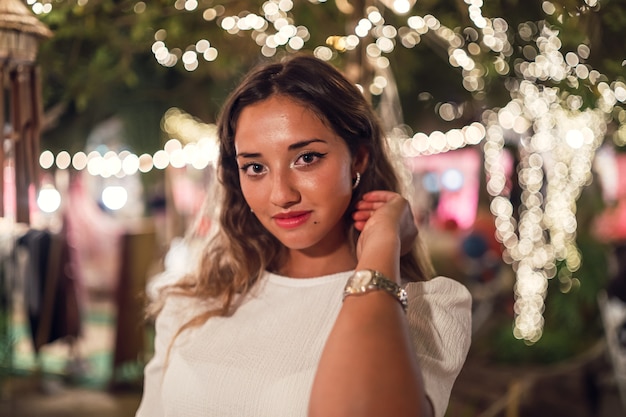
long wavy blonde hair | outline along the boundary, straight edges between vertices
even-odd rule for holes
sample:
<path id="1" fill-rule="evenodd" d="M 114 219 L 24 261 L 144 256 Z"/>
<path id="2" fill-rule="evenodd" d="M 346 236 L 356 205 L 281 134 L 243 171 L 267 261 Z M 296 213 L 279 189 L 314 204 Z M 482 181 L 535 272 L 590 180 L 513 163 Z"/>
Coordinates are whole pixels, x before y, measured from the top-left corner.
<path id="1" fill-rule="evenodd" d="M 168 290 L 178 294 L 205 300 L 217 300 L 219 307 L 199 315 L 184 325 L 178 333 L 186 328 L 200 324 L 213 316 L 231 314 L 236 307 L 234 301 L 237 296 L 245 294 L 261 277 L 266 270 L 277 271 L 285 259 L 286 248 L 264 228 L 251 211 L 243 197 L 235 155 L 234 139 L 239 116 L 245 107 L 278 95 L 291 98 L 312 111 L 339 136 L 344 139 L 352 155 L 364 147 L 370 156 L 367 167 L 361 176 L 360 184 L 353 194 L 350 205 L 344 217 L 347 236 L 355 248 L 359 232 L 352 226 L 351 215 L 355 203 L 360 200 L 363 194 L 373 190 L 402 191 L 398 177 L 389 158 L 385 135 L 374 111 L 359 89 L 330 64 L 308 55 L 296 55 L 279 62 L 264 63 L 251 70 L 229 97 L 223 107 L 218 121 L 219 153 L 218 168 L 218 192 L 216 197 L 219 209 L 217 230 L 203 249 L 197 273 L 190 274 Z M 413 250 L 401 257 L 401 276 L 407 281 L 421 281 L 431 278 L 432 269 L 419 240 Z"/>

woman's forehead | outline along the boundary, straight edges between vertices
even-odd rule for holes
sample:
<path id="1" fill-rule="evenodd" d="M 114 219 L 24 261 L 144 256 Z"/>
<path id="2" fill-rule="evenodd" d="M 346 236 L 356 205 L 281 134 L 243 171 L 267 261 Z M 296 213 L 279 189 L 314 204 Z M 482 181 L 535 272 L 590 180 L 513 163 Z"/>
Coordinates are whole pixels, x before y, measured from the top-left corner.
<path id="1" fill-rule="evenodd" d="M 295 101 L 283 98 L 274 98 L 248 107 L 241 112 L 233 144 L 238 155 L 244 154 L 248 155 L 258 153 L 262 150 L 268 152 L 286 150 L 298 150 L 306 146 L 339 146 L 346 147 L 345 141 L 313 112 L 306 107 Z"/>

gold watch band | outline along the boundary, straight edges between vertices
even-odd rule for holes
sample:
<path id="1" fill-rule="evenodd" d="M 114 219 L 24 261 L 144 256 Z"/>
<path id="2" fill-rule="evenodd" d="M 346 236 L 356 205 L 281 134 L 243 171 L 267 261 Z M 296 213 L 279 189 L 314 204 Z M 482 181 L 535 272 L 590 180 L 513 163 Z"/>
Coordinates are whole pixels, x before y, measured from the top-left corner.
<path id="1" fill-rule="evenodd" d="M 394 297 L 401 305 L 405 313 L 408 305 L 408 298 L 405 289 L 376 270 L 365 269 L 356 271 L 349 279 L 344 289 L 343 299 L 350 295 L 354 295 L 363 294 L 371 291 L 382 290 Z"/>

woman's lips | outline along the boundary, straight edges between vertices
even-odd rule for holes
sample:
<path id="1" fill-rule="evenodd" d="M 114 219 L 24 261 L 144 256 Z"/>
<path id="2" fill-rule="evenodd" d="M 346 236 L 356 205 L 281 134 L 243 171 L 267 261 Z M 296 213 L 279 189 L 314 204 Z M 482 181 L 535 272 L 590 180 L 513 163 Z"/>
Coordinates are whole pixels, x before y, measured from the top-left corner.
<path id="1" fill-rule="evenodd" d="M 305 223 L 310 217 L 312 212 L 310 211 L 300 211 L 298 212 L 281 213 L 273 216 L 275 223 L 280 227 L 288 229 L 297 227 Z"/>

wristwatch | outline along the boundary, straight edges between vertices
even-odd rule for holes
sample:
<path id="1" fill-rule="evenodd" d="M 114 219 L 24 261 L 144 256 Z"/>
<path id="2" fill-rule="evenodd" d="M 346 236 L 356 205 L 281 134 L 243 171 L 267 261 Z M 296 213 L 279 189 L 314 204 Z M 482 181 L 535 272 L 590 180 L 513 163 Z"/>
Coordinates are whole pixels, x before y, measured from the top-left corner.
<path id="1" fill-rule="evenodd" d="M 376 290 L 382 290 L 393 296 L 401 305 L 406 313 L 408 302 L 408 298 L 405 289 L 376 270 L 365 269 L 356 271 L 348 280 L 344 289 L 343 299 L 350 295 L 356 295 L 365 293 Z"/>

